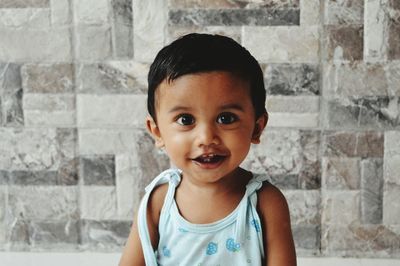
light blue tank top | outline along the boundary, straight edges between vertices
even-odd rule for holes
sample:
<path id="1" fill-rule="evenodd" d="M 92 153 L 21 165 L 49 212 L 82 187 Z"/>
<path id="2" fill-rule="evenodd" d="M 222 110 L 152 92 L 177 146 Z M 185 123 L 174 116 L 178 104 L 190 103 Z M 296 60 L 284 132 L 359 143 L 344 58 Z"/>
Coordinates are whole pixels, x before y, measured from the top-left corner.
<path id="1" fill-rule="evenodd" d="M 147 186 L 145 195 L 139 207 L 138 218 L 138 228 L 145 258 L 146 266 L 166 265 L 164 266 L 191 265 L 221 266 L 228 265 L 261 265 L 264 260 L 264 250 L 261 223 L 256 209 L 257 201 L 257 190 L 261 188 L 263 181 L 267 180 L 267 176 L 254 175 L 247 185 L 245 194 L 234 211 L 221 220 L 207 224 L 194 224 L 187 221 L 180 214 L 174 198 L 175 190 L 181 179 L 181 171 L 176 169 L 170 169 L 163 172 L 158 176 Z M 152 247 L 147 227 L 146 212 L 149 196 L 155 187 L 165 183 L 170 183 L 161 212 L 159 222 L 159 243 L 156 252 Z"/>

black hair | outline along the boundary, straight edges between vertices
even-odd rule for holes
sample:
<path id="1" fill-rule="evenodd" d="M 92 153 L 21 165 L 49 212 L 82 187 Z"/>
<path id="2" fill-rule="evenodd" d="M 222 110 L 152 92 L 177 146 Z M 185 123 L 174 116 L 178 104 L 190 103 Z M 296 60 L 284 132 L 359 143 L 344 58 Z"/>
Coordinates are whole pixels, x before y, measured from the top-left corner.
<path id="1" fill-rule="evenodd" d="M 147 102 L 148 112 L 156 122 L 155 101 L 155 93 L 158 86 L 165 80 L 170 82 L 184 75 L 204 72 L 217 71 L 227 71 L 235 74 L 246 81 L 250 83 L 250 93 L 255 112 L 256 119 L 266 112 L 265 105 L 266 94 L 265 90 L 263 73 L 259 64 L 255 58 L 241 45 L 229 37 L 218 35 L 191 33 L 180 38 L 174 41 L 160 50 L 150 67 L 148 75 L 148 97 Z"/>

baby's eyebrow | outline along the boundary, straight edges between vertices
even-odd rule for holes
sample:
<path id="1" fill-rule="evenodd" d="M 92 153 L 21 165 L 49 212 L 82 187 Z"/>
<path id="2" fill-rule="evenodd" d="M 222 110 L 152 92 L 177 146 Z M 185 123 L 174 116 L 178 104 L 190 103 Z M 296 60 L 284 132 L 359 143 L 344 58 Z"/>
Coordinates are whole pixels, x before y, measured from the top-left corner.
<path id="1" fill-rule="evenodd" d="M 233 109 L 238 110 L 243 112 L 244 111 L 243 107 L 239 104 L 234 103 L 231 103 L 223 105 L 221 107 L 222 110 L 230 109 Z"/>
<path id="2" fill-rule="evenodd" d="M 179 111 L 189 111 L 190 109 L 189 107 L 183 106 L 175 106 L 169 110 L 168 113 L 173 113 Z"/>

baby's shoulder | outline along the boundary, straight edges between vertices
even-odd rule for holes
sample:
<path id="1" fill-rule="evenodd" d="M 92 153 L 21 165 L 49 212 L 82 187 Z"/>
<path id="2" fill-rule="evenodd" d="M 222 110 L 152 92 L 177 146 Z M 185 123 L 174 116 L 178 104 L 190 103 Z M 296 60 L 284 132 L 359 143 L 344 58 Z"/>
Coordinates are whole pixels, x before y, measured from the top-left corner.
<path id="1" fill-rule="evenodd" d="M 168 189 L 168 183 L 164 183 L 155 187 L 151 192 L 150 196 L 149 197 L 148 208 L 147 206 L 148 212 L 151 216 L 151 218 L 155 224 L 158 224 L 160 213 L 163 206 Z"/>
<path id="2" fill-rule="evenodd" d="M 258 208 L 264 216 L 268 216 L 273 215 L 280 212 L 286 212 L 288 208 L 287 202 L 285 197 L 279 188 L 270 183 L 271 182 L 266 181 L 258 191 L 258 203 L 257 201 Z"/>

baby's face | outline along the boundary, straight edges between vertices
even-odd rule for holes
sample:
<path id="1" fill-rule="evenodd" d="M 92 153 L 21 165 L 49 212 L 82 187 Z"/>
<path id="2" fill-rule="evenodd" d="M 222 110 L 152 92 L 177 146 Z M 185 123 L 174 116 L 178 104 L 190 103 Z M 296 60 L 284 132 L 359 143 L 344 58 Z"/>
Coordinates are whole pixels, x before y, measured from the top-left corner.
<path id="1" fill-rule="evenodd" d="M 164 147 L 172 162 L 187 176 L 194 178 L 200 182 L 214 182 L 233 173 L 245 158 L 249 151 L 250 144 L 259 142 L 259 131 L 263 129 L 266 121 L 261 118 L 256 121 L 248 83 L 230 73 L 222 71 L 214 71 L 204 73 L 184 75 L 169 83 L 165 81 L 161 83 L 156 92 L 156 107 L 157 125 L 149 118 L 148 125 L 156 140 L 157 146 Z"/>

